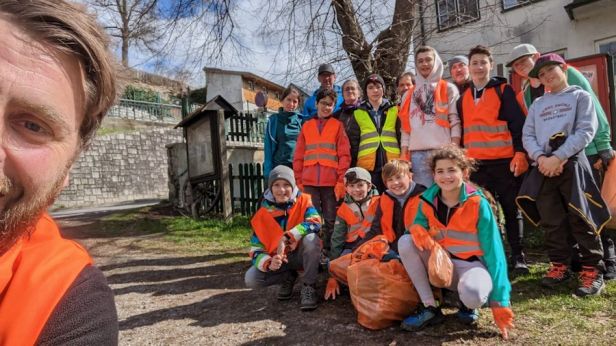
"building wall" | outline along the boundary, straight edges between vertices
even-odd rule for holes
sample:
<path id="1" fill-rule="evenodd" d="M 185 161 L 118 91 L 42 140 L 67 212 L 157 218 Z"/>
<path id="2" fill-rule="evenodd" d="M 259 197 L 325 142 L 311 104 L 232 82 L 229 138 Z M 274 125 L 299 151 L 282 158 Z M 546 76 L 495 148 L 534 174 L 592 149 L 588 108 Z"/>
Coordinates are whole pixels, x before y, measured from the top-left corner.
<path id="1" fill-rule="evenodd" d="M 175 129 L 170 126 L 162 126 L 132 132 L 106 135 L 95 138 L 90 147 L 75 163 L 71 171 L 69 185 L 61 194 L 53 206 L 70 208 L 97 205 L 112 204 L 141 199 L 167 199 L 169 194 L 168 179 L 168 157 L 166 144 L 183 141 L 181 129 Z"/>
<path id="2" fill-rule="evenodd" d="M 502 0 L 480 0 L 480 20 L 438 33 L 436 18 L 436 6 L 430 6 L 425 21 L 426 32 L 433 32 L 426 43 L 436 49 L 445 61 L 454 55 L 467 54 L 470 48 L 478 44 L 488 45 L 493 51 L 496 64 L 505 64 L 511 50 L 520 43 L 532 43 L 541 52 L 556 51 L 564 54 L 567 59 L 598 53 L 596 42 L 612 37 L 616 41 L 616 24 L 613 20 L 613 14 L 616 9 L 616 2 L 612 0 L 604 0 L 575 9 L 576 19 L 571 21 L 563 7 L 573 0 L 546 0 L 502 12 Z"/>
<path id="3" fill-rule="evenodd" d="M 220 95 L 235 108 L 241 111 L 244 110 L 244 102 L 242 92 L 242 79 L 241 75 L 206 72 L 206 77 L 207 97 L 208 101 L 218 95 Z"/>

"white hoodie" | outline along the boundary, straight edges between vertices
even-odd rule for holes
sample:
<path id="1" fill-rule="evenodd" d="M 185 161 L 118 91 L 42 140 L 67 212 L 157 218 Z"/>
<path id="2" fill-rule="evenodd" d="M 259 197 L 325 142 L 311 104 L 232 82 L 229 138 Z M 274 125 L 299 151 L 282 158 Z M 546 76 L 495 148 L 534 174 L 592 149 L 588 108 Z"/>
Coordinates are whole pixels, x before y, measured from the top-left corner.
<path id="1" fill-rule="evenodd" d="M 418 73 L 416 77 L 416 83 L 413 94 L 405 93 L 404 98 L 412 96 L 409 113 L 411 128 L 411 134 L 402 131 L 401 138 L 401 146 L 408 146 L 409 150 L 430 150 L 439 148 L 444 145 L 451 143 L 451 137 L 461 137 L 461 124 L 458 115 L 456 103 L 459 96 L 457 88 L 452 83 L 447 83 L 448 103 L 450 128 L 445 128 L 439 125 L 435 122 L 434 93 L 438 82 L 441 80 L 443 71 L 443 64 L 438 54 L 435 52 L 434 66 L 432 71 L 427 79 Z M 400 104 L 404 104 L 404 100 Z"/>

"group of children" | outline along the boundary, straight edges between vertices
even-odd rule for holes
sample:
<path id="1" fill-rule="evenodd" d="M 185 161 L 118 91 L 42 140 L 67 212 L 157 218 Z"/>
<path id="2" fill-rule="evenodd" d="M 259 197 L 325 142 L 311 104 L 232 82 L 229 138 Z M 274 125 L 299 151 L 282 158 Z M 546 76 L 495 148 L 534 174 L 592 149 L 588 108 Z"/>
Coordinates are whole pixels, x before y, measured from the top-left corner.
<path id="1" fill-rule="evenodd" d="M 291 298 L 298 271 L 302 269 L 301 310 L 314 310 L 319 302 L 315 286 L 323 253 L 332 261 L 352 251 L 376 235 L 383 235 L 389 242 L 393 258 L 401 261 L 418 293 L 422 304 L 401 323 L 403 329 L 413 331 L 443 321 L 440 303 L 434 296 L 427 274 L 429 252 L 437 243 L 446 250 L 453 264 L 453 281 L 448 289 L 459 294 L 460 308 L 456 315 L 462 323 L 472 324 L 478 320 L 479 308 L 488 303 L 504 338 L 513 325 L 506 257 L 495 213 L 482 188 L 495 194 L 505 216 L 508 241 L 511 247 L 510 267 L 526 272 L 518 207 L 529 220 L 545 230 L 545 245 L 551 264 L 541 283 L 551 288 L 569 279 L 571 256 L 578 256 L 581 264 L 580 284 L 574 293 L 579 296 L 598 295 L 604 286 L 603 248 L 599 235 L 610 216 L 600 194 L 584 151 L 596 134 L 598 121 L 592 97 L 579 87 L 567 85 L 567 66 L 560 56 L 550 53 L 537 58 L 528 74 L 545 86 L 546 94 L 526 108 L 503 78 L 491 77 L 492 59 L 489 49 L 479 45 L 470 51 L 468 58 L 472 79 L 460 96 L 455 86 L 441 80 L 443 65 L 436 51 L 429 47 L 420 47 L 415 55 L 418 73 L 416 86 L 407 86 L 399 104 L 395 105 L 384 99 L 385 83 L 379 75 L 370 75 L 362 87 L 367 99 L 360 103 L 359 83 L 351 79 L 342 85 L 344 101 L 336 113 L 338 96 L 333 89 L 321 89 L 313 95 L 317 116 L 306 121 L 296 110 L 300 93 L 291 87 L 283 95 L 283 110 L 268 121 L 265 144 L 268 185 L 260 208 L 252 219 L 251 255 L 253 263 L 245 278 L 247 286 L 254 288 L 280 284 L 278 300 Z M 325 298 L 335 297 L 339 289 L 337 280 L 329 278 Z M 404 83 L 413 76 L 406 74 L 398 79 Z M 576 244 L 578 253 L 572 253 L 572 244 Z"/>

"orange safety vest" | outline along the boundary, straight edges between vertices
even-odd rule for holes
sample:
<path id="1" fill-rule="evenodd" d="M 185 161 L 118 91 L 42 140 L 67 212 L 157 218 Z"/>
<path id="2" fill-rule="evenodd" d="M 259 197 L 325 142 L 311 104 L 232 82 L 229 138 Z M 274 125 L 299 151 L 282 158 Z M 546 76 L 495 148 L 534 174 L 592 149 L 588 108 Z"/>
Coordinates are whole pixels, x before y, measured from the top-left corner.
<path id="1" fill-rule="evenodd" d="M 366 203 L 361 207 L 354 203 L 350 204 L 344 203 L 340 206 L 337 212 L 337 216 L 344 220 L 348 226 L 348 230 L 346 236 L 346 242 L 353 243 L 359 238 L 364 238 L 367 231 L 369 231 L 375 216 L 377 207 L 379 203 L 380 196 L 373 196 L 368 203 Z"/>
<path id="2" fill-rule="evenodd" d="M 449 116 L 449 103 L 447 83 L 446 81 L 441 79 L 438 83 L 434 92 L 435 100 L 434 106 L 435 108 L 435 123 L 445 128 L 450 128 Z M 407 97 L 404 99 L 404 103 L 402 104 L 398 114 L 401 122 L 402 130 L 407 133 L 411 133 L 410 114 L 410 109 L 411 101 L 415 86 L 412 86 L 406 93 Z"/>
<path id="3" fill-rule="evenodd" d="M 84 267 L 91 264 L 92 260 L 84 249 L 76 242 L 62 238 L 57 226 L 49 215 L 45 214 L 37 221 L 33 234 L 24 237 L 0 257 L 0 345 L 31 345 L 35 344 L 55 308 Z"/>
<path id="4" fill-rule="evenodd" d="M 304 218 L 306 210 L 312 205 L 310 194 L 302 193 L 288 212 L 280 209 L 269 209 L 262 207 L 257 211 L 251 221 L 252 228 L 257 235 L 260 241 L 263 243 L 268 254 L 273 255 L 275 254 L 283 234 L 302 222 Z M 286 226 L 284 231 L 280 225 L 274 218 L 284 214 L 288 215 Z"/>
<path id="5" fill-rule="evenodd" d="M 463 117 L 463 134 L 464 145 L 467 150 L 467 155 L 472 158 L 482 160 L 486 160 L 510 158 L 514 156 L 514 151 L 511 133 L 508 128 L 507 122 L 498 119 L 501 102 L 499 97 L 495 88 L 491 88 L 485 89 L 482 96 L 476 104 L 471 93 L 471 87 L 464 92 L 462 101 Z M 501 90 L 504 90 L 505 84 L 501 84 Z"/>
<path id="6" fill-rule="evenodd" d="M 483 256 L 478 237 L 477 225 L 481 198 L 478 194 L 469 197 L 453 215 L 447 225 L 442 224 L 436 216 L 436 212 L 430 204 L 425 201 L 421 203 L 422 212 L 426 216 L 432 237 L 442 246 L 452 254 L 459 258 L 467 259 L 473 256 Z"/>
<path id="7" fill-rule="evenodd" d="M 304 167 L 318 164 L 329 167 L 338 168 L 338 158 L 337 145 L 338 135 L 342 125 L 339 120 L 330 117 L 325 123 L 321 132 L 318 130 L 317 119 L 313 119 L 304 124 L 302 129 L 305 138 Z"/>
<path id="8" fill-rule="evenodd" d="M 386 194 L 383 194 L 380 199 L 380 207 L 382 212 L 381 221 L 381 227 L 383 235 L 388 239 L 389 243 L 396 241 L 396 233 L 393 227 L 393 223 L 395 202 L 391 197 Z M 406 202 L 404 208 L 404 224 L 406 229 L 413 224 L 418 208 L 420 199 L 419 199 L 420 194 L 409 198 Z"/>

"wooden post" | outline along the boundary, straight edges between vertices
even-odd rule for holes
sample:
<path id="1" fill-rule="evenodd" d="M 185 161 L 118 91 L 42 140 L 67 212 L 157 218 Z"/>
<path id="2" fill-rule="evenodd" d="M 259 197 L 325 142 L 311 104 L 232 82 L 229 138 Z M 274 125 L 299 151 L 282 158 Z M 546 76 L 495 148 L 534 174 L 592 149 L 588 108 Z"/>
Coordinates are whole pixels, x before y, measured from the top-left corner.
<path id="1" fill-rule="evenodd" d="M 229 174 L 229 167 L 227 157 L 227 153 L 225 131 L 224 125 L 225 119 L 223 109 L 219 109 L 218 112 L 218 122 L 217 120 L 220 143 L 220 164 L 221 174 L 220 178 L 221 186 L 222 214 L 224 219 L 228 219 L 232 216 L 233 210 Z"/>

